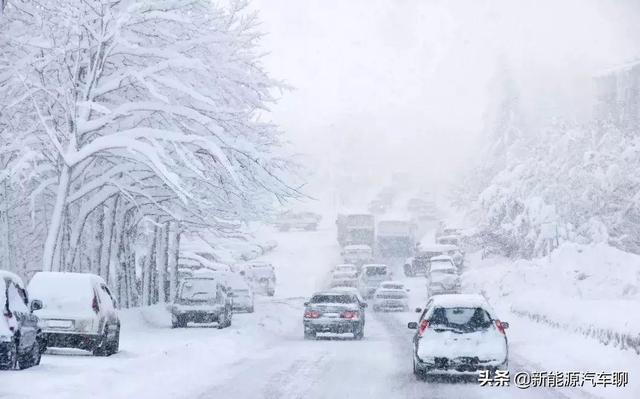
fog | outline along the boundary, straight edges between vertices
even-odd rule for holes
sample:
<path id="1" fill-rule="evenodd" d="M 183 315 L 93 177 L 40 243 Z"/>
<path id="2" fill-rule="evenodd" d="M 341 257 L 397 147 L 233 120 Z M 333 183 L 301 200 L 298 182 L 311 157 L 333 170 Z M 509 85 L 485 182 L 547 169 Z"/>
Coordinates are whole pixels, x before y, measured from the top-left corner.
<path id="1" fill-rule="evenodd" d="M 273 116 L 299 151 L 308 154 L 326 169 L 362 177 L 384 178 L 393 170 L 412 170 L 424 180 L 447 180 L 469 165 L 482 148 L 487 115 L 501 80 L 510 78 L 518 91 L 524 116 L 533 129 L 553 119 L 587 120 L 592 110 L 592 76 L 601 70 L 640 56 L 640 2 L 632 0 L 620 1 L 576 0 L 485 1 L 345 0 L 258 0 L 251 6 L 259 11 L 265 36 L 262 42 L 269 52 L 265 62 L 272 75 L 292 86 L 273 109 Z"/>

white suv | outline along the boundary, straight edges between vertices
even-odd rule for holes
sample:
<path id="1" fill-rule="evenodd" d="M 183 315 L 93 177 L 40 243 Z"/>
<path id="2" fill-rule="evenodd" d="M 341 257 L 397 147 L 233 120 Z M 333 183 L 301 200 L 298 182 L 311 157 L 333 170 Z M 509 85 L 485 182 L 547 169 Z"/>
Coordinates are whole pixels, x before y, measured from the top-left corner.
<path id="1" fill-rule="evenodd" d="M 94 274 L 84 273 L 50 272 L 37 272 L 31 280 L 28 286 L 28 291 L 34 300 L 40 300 L 43 308 L 33 312 L 40 318 L 43 334 L 47 347 L 75 348 L 92 351 L 95 356 L 108 356 L 118 352 L 119 348 L 120 323 L 117 312 L 117 304 L 105 282 L 102 278 Z"/>

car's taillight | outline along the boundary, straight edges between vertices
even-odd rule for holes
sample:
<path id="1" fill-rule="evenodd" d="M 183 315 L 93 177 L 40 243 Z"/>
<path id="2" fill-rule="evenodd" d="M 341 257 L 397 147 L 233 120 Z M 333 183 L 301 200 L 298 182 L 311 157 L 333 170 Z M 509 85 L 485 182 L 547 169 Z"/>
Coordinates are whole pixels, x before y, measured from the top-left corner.
<path id="1" fill-rule="evenodd" d="M 501 321 L 499 320 L 495 320 L 495 324 L 497 329 L 501 334 L 506 335 L 504 326 L 503 326 Z"/>
<path id="2" fill-rule="evenodd" d="M 346 311 L 342 313 L 341 313 L 340 317 L 342 318 L 349 319 L 357 319 L 359 315 L 357 311 Z"/>
<path id="3" fill-rule="evenodd" d="M 92 302 L 92 308 L 95 313 L 99 313 L 99 306 L 97 297 L 94 293 L 94 296 Z"/>
<path id="4" fill-rule="evenodd" d="M 420 337 L 422 337 L 424 333 L 427 329 L 429 325 L 429 321 L 425 319 L 423 320 L 422 320 L 419 326 L 418 335 Z"/>
<path id="5" fill-rule="evenodd" d="M 304 318 L 316 318 L 320 317 L 320 313 L 317 311 L 305 311 L 304 316 Z"/>

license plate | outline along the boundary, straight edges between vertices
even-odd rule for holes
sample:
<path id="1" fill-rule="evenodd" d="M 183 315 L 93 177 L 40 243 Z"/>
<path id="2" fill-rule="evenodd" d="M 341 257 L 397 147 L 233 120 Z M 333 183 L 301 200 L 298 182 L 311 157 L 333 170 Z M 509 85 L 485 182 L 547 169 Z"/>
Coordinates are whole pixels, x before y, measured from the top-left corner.
<path id="1" fill-rule="evenodd" d="M 324 316 L 322 317 L 331 318 L 339 318 L 339 314 L 337 313 L 326 313 L 322 315 Z"/>
<path id="2" fill-rule="evenodd" d="M 73 322 L 70 320 L 48 320 L 47 322 L 47 326 L 51 328 L 70 328 L 73 326 Z"/>

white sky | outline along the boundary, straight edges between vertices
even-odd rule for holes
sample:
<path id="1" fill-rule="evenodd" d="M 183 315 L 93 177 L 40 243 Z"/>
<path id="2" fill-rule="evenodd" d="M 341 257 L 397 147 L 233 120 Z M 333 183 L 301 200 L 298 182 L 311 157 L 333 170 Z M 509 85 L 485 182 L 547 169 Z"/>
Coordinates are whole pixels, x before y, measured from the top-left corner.
<path id="1" fill-rule="evenodd" d="M 440 178 L 448 169 L 461 167 L 477 150 L 486 106 L 493 99 L 489 84 L 500 61 L 507 64 L 520 88 L 529 118 L 541 121 L 552 116 L 583 117 L 590 112 L 591 75 L 602 69 L 640 55 L 640 0 L 460 0 L 253 0 L 252 8 L 259 10 L 266 35 L 262 42 L 269 54 L 264 62 L 273 76 L 296 88 L 285 94 L 274 109 L 273 117 L 283 128 L 300 151 L 311 154 L 324 164 L 331 163 L 343 171 L 346 164 L 335 161 L 349 159 L 347 165 L 353 174 L 386 174 L 393 168 L 418 170 L 427 177 Z"/>

